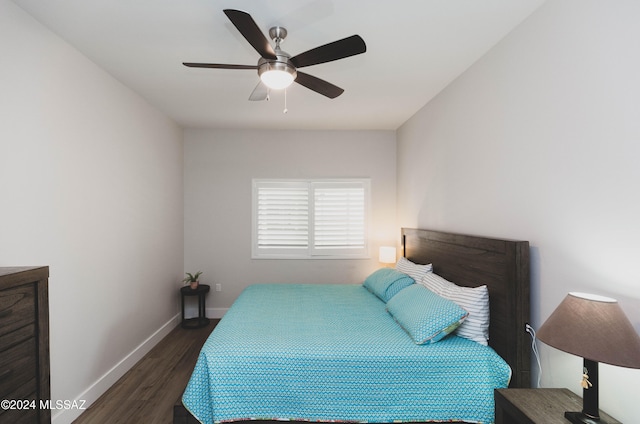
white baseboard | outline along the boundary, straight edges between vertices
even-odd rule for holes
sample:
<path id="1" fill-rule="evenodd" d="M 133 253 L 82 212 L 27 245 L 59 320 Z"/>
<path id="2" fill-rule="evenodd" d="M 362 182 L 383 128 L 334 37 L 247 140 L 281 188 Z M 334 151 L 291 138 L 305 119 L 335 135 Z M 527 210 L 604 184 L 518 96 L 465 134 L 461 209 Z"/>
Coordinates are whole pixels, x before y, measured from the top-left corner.
<path id="1" fill-rule="evenodd" d="M 175 328 L 180 322 L 180 314 L 177 314 L 159 329 L 140 344 L 130 353 L 107 372 L 83 392 L 78 395 L 75 399 L 85 401 L 83 407 L 87 408 L 103 394 L 119 379 L 140 360 L 159 342 Z M 52 414 L 52 424 L 71 424 L 74 420 L 80 416 L 83 410 L 79 409 L 61 409 Z"/>

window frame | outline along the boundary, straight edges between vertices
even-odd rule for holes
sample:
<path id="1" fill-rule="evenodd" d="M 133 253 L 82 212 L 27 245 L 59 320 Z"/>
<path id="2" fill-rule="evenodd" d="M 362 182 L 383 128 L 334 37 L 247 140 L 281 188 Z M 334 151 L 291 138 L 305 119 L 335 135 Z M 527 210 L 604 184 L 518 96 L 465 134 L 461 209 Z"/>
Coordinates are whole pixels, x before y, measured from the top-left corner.
<path id="1" fill-rule="evenodd" d="M 252 183 L 252 242 L 251 259 L 370 259 L 370 233 L 369 228 L 371 216 L 371 183 L 370 178 L 343 178 L 321 179 L 271 179 L 253 178 Z M 306 186 L 308 191 L 307 204 L 308 223 L 307 228 L 307 246 L 299 248 L 260 248 L 258 237 L 259 203 L 258 198 L 259 188 L 268 186 L 275 187 L 301 187 Z M 337 187 L 352 186 L 363 189 L 364 200 L 363 211 L 363 246 L 359 248 L 319 248 L 315 242 L 315 190 L 331 188 L 332 184 Z"/>

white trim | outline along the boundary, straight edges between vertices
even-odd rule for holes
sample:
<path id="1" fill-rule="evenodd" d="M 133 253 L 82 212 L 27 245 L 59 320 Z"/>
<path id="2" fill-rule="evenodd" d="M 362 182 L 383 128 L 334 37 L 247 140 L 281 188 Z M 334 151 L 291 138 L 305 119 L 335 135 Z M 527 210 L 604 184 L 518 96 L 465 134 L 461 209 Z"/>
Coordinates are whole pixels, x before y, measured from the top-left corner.
<path id="1" fill-rule="evenodd" d="M 169 320 L 125 357 L 73 400 L 80 401 L 85 401 L 83 407 L 86 409 L 92 404 L 114 384 L 139 361 L 180 323 L 180 314 L 177 314 Z M 61 409 L 52 415 L 52 424 L 70 424 L 81 415 L 84 410 L 78 409 Z"/>

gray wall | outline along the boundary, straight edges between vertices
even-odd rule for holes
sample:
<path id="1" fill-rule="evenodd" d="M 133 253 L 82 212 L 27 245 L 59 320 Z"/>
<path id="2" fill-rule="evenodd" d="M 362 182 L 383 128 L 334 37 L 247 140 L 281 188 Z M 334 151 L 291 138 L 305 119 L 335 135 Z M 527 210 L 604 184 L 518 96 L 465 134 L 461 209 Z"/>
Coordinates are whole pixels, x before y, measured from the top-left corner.
<path id="1" fill-rule="evenodd" d="M 172 328 L 178 315 L 177 290 L 183 269 L 183 235 L 182 130 L 136 95 L 10 2 L 0 0 L 0 50 L 2 54 L 0 79 L 0 266 L 50 265 L 50 344 L 52 400 L 94 400 L 146 351 L 160 329 Z M 71 422 L 80 410 L 52 410 L 55 423 Z"/>
<path id="2" fill-rule="evenodd" d="M 202 283 L 222 284 L 222 292 L 209 294 L 207 306 L 215 310 L 210 313 L 220 316 L 246 286 L 253 283 L 359 283 L 378 266 L 378 245 L 395 244 L 399 236 L 396 220 L 395 200 L 396 194 L 395 133 L 391 131 L 297 131 L 201 130 L 190 129 L 185 131 L 185 266 L 187 270 L 203 270 Z M 347 260 L 277 260 L 251 259 L 251 178 L 340 178 L 344 177 L 371 177 L 372 221 L 371 259 Z"/>
<path id="3" fill-rule="evenodd" d="M 640 330 L 640 274 L 637 268 L 640 206 L 638 158 L 640 154 L 640 25 L 640 3 L 628 0 L 605 2 L 594 0 L 550 0 L 398 130 L 398 213 L 400 226 L 414 226 L 528 240 L 532 247 L 532 311 L 534 328 L 539 327 L 569 291 L 591 292 L 617 298 L 636 329 Z M 623 422 L 634 422 L 640 413 L 638 382 L 640 371 L 601 365 L 601 407 Z M 541 344 L 544 387 L 567 387 L 581 395 L 582 360 Z"/>

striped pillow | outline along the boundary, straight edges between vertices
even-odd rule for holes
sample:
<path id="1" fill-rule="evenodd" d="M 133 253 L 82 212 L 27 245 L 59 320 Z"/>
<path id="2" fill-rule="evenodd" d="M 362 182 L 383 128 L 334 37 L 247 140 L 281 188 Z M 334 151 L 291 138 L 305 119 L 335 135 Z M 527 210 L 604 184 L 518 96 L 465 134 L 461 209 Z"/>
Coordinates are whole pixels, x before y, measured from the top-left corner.
<path id="1" fill-rule="evenodd" d="M 404 257 L 400 257 L 396 264 L 396 270 L 404 273 L 412 277 L 416 282 L 420 282 L 423 276 L 427 273 L 432 272 L 432 264 L 422 265 L 416 264 L 412 262 Z"/>
<path id="2" fill-rule="evenodd" d="M 454 302 L 469 312 L 469 315 L 456 331 L 457 335 L 477 342 L 483 345 L 488 345 L 489 333 L 489 296 L 487 286 L 485 285 L 473 288 L 459 286 L 433 273 L 429 273 L 424 275 L 420 283 L 437 294 Z"/>

